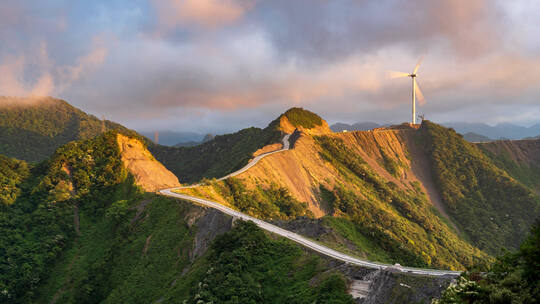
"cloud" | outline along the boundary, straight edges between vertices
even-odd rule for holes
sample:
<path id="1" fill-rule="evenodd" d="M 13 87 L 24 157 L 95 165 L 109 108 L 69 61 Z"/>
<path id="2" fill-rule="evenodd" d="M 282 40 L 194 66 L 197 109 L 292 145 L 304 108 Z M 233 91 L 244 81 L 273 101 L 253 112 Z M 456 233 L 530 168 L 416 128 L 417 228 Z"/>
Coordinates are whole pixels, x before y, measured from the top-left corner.
<path id="1" fill-rule="evenodd" d="M 0 64 L 0 91 L 2 95 L 23 97 L 28 96 L 44 96 L 51 95 L 54 90 L 54 86 L 53 79 L 50 73 L 45 71 L 37 75 L 39 75 L 35 81 L 30 81 L 24 78 L 25 70 L 28 66 L 26 59 L 22 56 L 14 57 L 6 57 Z"/>
<path id="2" fill-rule="evenodd" d="M 152 5 L 154 6 L 157 14 L 157 19 L 158 28 L 156 33 L 159 37 L 173 30 L 178 27 L 196 27 L 206 29 L 212 29 L 235 22 L 243 16 L 246 11 L 250 9 L 253 5 L 253 1 L 231 0 L 151 0 Z"/>
<path id="3" fill-rule="evenodd" d="M 288 107 L 297 105 L 312 109 L 331 119 L 397 121 L 410 119 L 410 80 L 386 80 L 383 75 L 389 70 L 411 70 L 422 53 L 427 57 L 420 70 L 419 82 L 426 96 L 426 105 L 419 108 L 431 117 L 473 117 L 498 119 L 503 105 L 511 103 L 520 109 L 534 106 L 540 89 L 536 81 L 540 76 L 540 60 L 536 2 L 519 0 L 510 2 L 481 0 L 461 1 L 446 0 L 432 1 L 285 0 L 260 1 L 256 0 L 151 0 L 115 1 L 97 0 L 89 2 L 60 2 L 38 4 L 20 1 L 4 6 L 0 13 L 0 37 L 4 42 L 0 47 L 0 94 L 27 95 L 48 94 L 63 98 L 88 111 L 127 123 L 131 127 L 154 122 L 160 125 L 204 126 L 231 124 L 239 127 L 255 124 L 260 126 Z M 482 108 L 482 115 L 473 112 Z"/>
<path id="4" fill-rule="evenodd" d="M 58 65 L 53 62 L 47 51 L 47 46 L 45 42 L 41 42 L 38 48 L 29 50 L 28 49 L 26 54 L 22 53 L 16 56 L 10 55 L 5 55 L 1 57 L 0 66 L 0 95 L 22 97 L 51 96 L 60 94 L 83 76 L 97 67 L 104 61 L 107 51 L 104 47 L 98 46 L 91 50 L 89 53 L 79 57 L 74 65 Z"/>
<path id="5" fill-rule="evenodd" d="M 386 47 L 403 46 L 410 50 L 425 52 L 445 45 L 458 55 L 464 57 L 474 57 L 490 51 L 504 32 L 504 28 L 500 27 L 502 17 L 499 6 L 493 1 L 483 0 L 459 1 L 447 0 L 433 1 L 429 0 L 409 1 L 392 0 L 370 1 L 340 0 L 342 1 L 306 0 L 290 1 L 286 0 L 262 1 L 247 18 L 251 23 L 259 26 L 267 31 L 269 37 L 283 55 L 296 57 L 302 60 L 334 61 L 359 52 L 372 53 Z"/>

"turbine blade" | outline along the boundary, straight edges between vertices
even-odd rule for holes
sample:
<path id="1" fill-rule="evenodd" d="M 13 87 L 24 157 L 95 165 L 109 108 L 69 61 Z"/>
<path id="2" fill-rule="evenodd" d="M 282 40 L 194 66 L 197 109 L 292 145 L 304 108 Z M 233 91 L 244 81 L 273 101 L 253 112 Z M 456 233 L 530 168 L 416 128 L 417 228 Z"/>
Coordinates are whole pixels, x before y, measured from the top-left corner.
<path id="1" fill-rule="evenodd" d="M 423 56 L 421 56 L 413 72 L 413 74 L 416 74 L 419 68 L 419 67 L 421 64 L 423 60 Z"/>
<path id="2" fill-rule="evenodd" d="M 415 81 L 415 89 L 417 98 L 419 105 L 424 105 L 425 103 L 425 99 L 423 94 L 418 85 L 417 81 Z"/>
<path id="3" fill-rule="evenodd" d="M 395 71 L 389 71 L 385 74 L 387 74 L 387 78 L 389 79 L 402 78 L 407 77 L 410 75 L 407 73 Z"/>

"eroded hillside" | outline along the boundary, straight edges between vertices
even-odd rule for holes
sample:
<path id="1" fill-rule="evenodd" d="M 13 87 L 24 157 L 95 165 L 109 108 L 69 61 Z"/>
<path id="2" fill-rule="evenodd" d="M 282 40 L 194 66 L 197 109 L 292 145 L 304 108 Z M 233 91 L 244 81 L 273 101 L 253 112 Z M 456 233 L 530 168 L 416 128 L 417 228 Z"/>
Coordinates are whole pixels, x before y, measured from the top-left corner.
<path id="1" fill-rule="evenodd" d="M 439 267 L 459 269 L 479 261 L 489 259 L 487 255 L 462 239 L 446 212 L 433 182 L 427 156 L 413 129 L 383 130 L 361 132 L 333 133 L 320 125 L 316 131 L 293 129 L 282 118 L 280 127 L 288 132 L 295 131 L 299 134 L 293 149 L 268 156 L 250 169 L 232 179 L 193 189 L 182 190 L 192 194 L 211 198 L 252 215 L 268 219 L 292 219 L 296 216 L 332 217 L 343 221 L 323 221 L 322 224 L 331 228 L 331 236 L 317 236 L 320 241 L 349 253 L 388 262 L 401 262 L 409 265 Z M 349 240 L 352 246 L 343 246 L 340 237 Z"/>
<path id="2" fill-rule="evenodd" d="M 306 125 L 297 127 L 284 115 L 280 117 L 279 129 L 287 133 L 295 132 L 293 149 L 265 157 L 247 171 L 231 179 L 220 182 L 211 182 L 202 187 L 182 191 L 210 198 L 254 216 L 272 220 L 291 220 L 298 216 L 311 216 L 324 219 L 317 223 L 316 233 L 306 231 L 321 242 L 352 254 L 387 262 L 399 262 L 411 265 L 459 269 L 492 260 L 488 254 L 496 254 L 501 246 L 513 248 L 522 238 L 538 212 L 538 200 L 517 181 L 509 178 L 505 172 L 490 162 L 485 155 L 452 131 L 426 121 L 421 128 L 404 125 L 367 131 L 333 133 L 327 129 L 324 120 L 318 121 L 318 116 L 303 115 L 296 110 L 295 115 L 301 116 Z M 512 211 L 505 200 L 513 195 L 517 204 Z M 503 192 L 495 196 L 489 185 L 497 185 Z M 278 147 L 269 145 L 261 150 L 269 151 Z M 527 210 L 533 210 L 530 215 L 523 217 Z M 473 195 L 482 195 L 475 200 Z"/>
<path id="3" fill-rule="evenodd" d="M 139 139 L 131 138 L 119 133 L 117 135 L 117 140 L 120 151 L 121 159 L 124 165 L 135 178 L 135 184 L 141 186 L 145 191 L 152 192 L 162 189 L 181 186 L 178 179 L 175 175 L 165 168 L 161 163 L 156 160 Z"/>

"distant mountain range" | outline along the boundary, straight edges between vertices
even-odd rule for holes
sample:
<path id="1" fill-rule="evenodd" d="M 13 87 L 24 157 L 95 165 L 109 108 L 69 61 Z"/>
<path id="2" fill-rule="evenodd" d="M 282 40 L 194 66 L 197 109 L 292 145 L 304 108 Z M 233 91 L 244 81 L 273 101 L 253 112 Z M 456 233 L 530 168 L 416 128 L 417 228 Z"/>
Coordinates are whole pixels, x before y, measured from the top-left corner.
<path id="1" fill-rule="evenodd" d="M 159 138 L 158 143 L 162 145 L 171 146 L 176 145 L 180 143 L 200 143 L 206 135 L 194 132 L 188 132 L 166 131 L 159 131 Z M 155 136 L 155 131 L 139 131 L 139 135 L 140 134 L 150 139 L 154 140 Z"/>
<path id="2" fill-rule="evenodd" d="M 470 142 L 487 142 L 492 141 L 494 140 L 490 138 L 473 132 L 468 132 L 464 134 L 462 134 L 464 139 Z"/>
<path id="3" fill-rule="evenodd" d="M 540 136 L 540 124 L 536 124 L 530 127 L 525 127 L 509 123 L 498 124 L 493 126 L 483 123 L 465 123 L 456 122 L 452 123 L 443 123 L 444 126 L 455 129 L 459 133 L 463 135 L 469 141 L 485 141 L 501 139 L 520 139 Z M 369 130 L 380 127 L 388 126 L 390 124 L 380 124 L 372 122 L 360 122 L 355 124 L 339 123 L 331 124 L 331 129 L 336 132 L 340 132 L 346 130 L 350 131 L 357 130 Z"/>

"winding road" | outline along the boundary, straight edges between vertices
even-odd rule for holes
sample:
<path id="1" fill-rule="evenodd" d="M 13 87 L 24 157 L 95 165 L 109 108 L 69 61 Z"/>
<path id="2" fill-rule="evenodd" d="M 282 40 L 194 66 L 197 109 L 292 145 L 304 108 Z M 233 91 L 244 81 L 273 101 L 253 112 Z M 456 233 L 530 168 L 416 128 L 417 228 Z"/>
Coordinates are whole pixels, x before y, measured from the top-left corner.
<path id="1" fill-rule="evenodd" d="M 201 198 L 174 192 L 176 190 L 196 187 L 202 184 L 196 184 L 188 186 L 159 190 L 162 195 L 178 198 L 214 208 L 224 213 L 246 221 L 252 221 L 263 229 L 287 238 L 295 242 L 322 254 L 350 264 L 375 269 L 384 269 L 421 275 L 436 276 L 442 276 L 446 275 L 457 276 L 462 272 L 456 271 L 415 268 L 379 263 L 360 259 L 337 251 L 313 241 L 296 233 L 286 230 L 274 225 L 232 209 L 216 202 Z M 283 145 L 282 149 L 262 154 L 250 161 L 246 166 L 239 170 L 217 180 L 223 180 L 240 174 L 248 170 L 256 164 L 263 158 L 269 155 L 289 150 L 290 146 L 289 139 L 291 134 L 286 134 L 283 139 Z"/>

